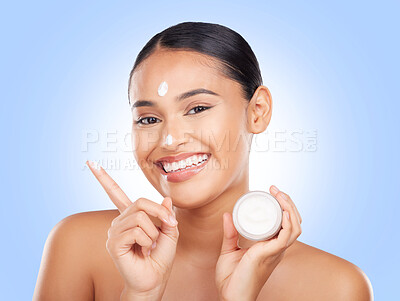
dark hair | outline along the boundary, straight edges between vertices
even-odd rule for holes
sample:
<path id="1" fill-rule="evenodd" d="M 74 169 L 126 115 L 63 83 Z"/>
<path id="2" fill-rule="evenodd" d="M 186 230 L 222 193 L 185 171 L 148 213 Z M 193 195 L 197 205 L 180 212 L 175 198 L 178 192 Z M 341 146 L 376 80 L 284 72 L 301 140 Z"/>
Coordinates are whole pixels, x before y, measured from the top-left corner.
<path id="1" fill-rule="evenodd" d="M 250 46 L 241 35 L 229 28 L 218 24 L 199 22 L 183 22 L 166 29 L 152 37 L 143 48 L 138 55 L 131 71 L 128 83 L 128 99 L 130 104 L 129 91 L 132 75 L 141 62 L 147 58 L 158 49 L 175 50 L 182 50 L 193 51 L 217 58 L 220 63 L 218 69 L 229 78 L 237 82 L 242 86 L 244 98 L 249 101 L 252 97 L 255 91 L 262 84 L 262 77 L 257 59 Z"/>

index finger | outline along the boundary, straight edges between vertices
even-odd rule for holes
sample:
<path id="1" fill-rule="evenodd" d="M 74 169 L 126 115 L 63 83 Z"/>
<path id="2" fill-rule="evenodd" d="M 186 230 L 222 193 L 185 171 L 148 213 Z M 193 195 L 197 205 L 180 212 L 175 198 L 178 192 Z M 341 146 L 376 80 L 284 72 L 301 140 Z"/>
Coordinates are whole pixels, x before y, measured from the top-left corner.
<path id="1" fill-rule="evenodd" d="M 94 175 L 100 183 L 108 195 L 111 200 L 116 206 L 121 213 L 132 203 L 126 195 L 118 185 L 107 173 L 100 165 L 93 161 L 87 160 L 86 163 Z"/>
<path id="2" fill-rule="evenodd" d="M 274 185 L 273 184 L 270 188 L 270 190 L 271 194 L 275 197 L 277 197 L 277 194 L 280 192 L 286 196 L 287 197 L 287 201 L 294 207 L 295 212 L 300 224 L 302 223 L 302 219 L 300 214 L 297 208 L 292 200 L 290 196 L 282 191 L 281 191 Z"/>

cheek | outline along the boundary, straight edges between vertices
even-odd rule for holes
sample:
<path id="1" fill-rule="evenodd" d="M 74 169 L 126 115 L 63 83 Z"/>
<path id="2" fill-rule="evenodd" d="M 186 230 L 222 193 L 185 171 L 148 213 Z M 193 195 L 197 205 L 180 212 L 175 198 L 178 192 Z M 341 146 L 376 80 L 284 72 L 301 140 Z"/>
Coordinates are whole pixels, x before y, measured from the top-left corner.
<path id="1" fill-rule="evenodd" d="M 149 153 L 157 142 L 158 136 L 158 131 L 134 130 L 132 133 L 132 149 L 135 159 L 142 170 L 148 168 L 149 168 L 148 163 L 146 159 Z"/>
<path id="2" fill-rule="evenodd" d="M 246 149 L 246 135 L 244 131 L 243 124 L 243 120 L 241 120 L 241 116 L 237 116 L 233 114 L 231 115 L 224 115 L 223 118 L 218 118 L 218 120 L 213 120 L 209 123 L 207 131 L 203 131 L 203 136 L 207 138 L 210 146 L 214 151 L 217 155 L 217 157 L 221 157 L 234 155 Z"/>
<path id="3" fill-rule="evenodd" d="M 137 150 L 143 152 L 149 151 L 158 141 L 159 137 L 159 134 L 157 130 L 133 130 L 132 133 L 132 147 L 134 151 Z"/>
<path id="4" fill-rule="evenodd" d="M 250 138 L 245 129 L 245 121 L 239 113 L 238 115 L 232 114 L 221 120 L 217 123 L 214 123 L 211 135 L 210 133 L 210 146 L 214 152 L 215 158 L 218 162 L 222 170 L 233 172 L 236 170 L 240 170 L 246 162 L 249 150 L 249 144 L 247 140 Z"/>

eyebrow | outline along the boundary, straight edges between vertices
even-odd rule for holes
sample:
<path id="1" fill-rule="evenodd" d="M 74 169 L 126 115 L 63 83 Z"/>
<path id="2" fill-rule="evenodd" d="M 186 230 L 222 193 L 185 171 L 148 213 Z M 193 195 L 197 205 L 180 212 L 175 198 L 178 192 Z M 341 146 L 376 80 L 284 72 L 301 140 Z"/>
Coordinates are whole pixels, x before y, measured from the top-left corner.
<path id="1" fill-rule="evenodd" d="M 176 97 L 175 101 L 179 102 L 187 98 L 200 94 L 208 94 L 218 96 L 220 95 L 210 90 L 202 88 L 198 88 L 200 89 L 196 89 L 185 92 L 180 95 Z M 132 110 L 137 107 L 148 106 L 153 107 L 157 106 L 156 102 L 154 102 L 150 100 L 138 100 L 133 104 L 131 108 Z"/>

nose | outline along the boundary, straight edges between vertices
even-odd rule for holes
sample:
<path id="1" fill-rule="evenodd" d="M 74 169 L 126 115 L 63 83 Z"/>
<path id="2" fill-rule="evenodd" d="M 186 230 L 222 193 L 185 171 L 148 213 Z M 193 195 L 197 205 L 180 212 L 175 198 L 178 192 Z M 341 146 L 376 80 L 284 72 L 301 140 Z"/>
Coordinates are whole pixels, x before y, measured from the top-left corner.
<path id="1" fill-rule="evenodd" d="M 176 123 L 174 124 L 166 124 L 163 129 L 161 137 L 161 145 L 163 149 L 174 151 L 178 149 L 178 148 L 186 143 L 188 139 L 188 131 L 183 128 L 185 127 L 180 126 Z"/>

